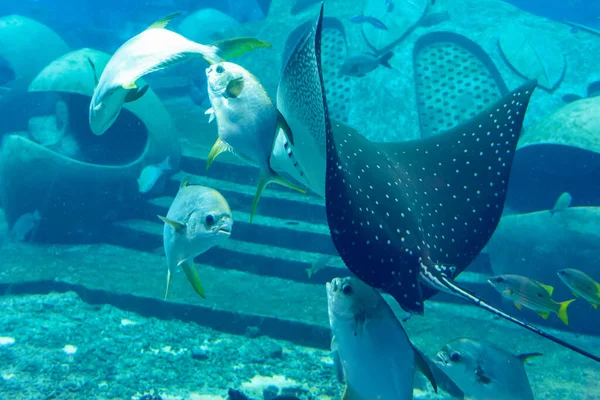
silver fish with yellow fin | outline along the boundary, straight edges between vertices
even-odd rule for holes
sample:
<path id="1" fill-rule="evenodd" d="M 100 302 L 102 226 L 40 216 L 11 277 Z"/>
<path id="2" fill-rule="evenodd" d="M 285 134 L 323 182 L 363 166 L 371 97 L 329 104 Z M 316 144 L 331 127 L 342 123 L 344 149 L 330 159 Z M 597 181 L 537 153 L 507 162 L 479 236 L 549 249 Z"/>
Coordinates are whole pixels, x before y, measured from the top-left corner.
<path id="1" fill-rule="evenodd" d="M 593 307 L 597 309 L 600 302 L 600 284 L 588 275 L 581 271 L 574 269 L 565 269 L 558 271 L 558 276 L 572 292 L 575 297 L 581 297 L 590 303 Z"/>
<path id="2" fill-rule="evenodd" d="M 288 139 L 293 143 L 292 133 L 285 120 L 281 115 L 256 77 L 239 65 L 228 62 L 222 62 L 209 66 L 206 70 L 209 97 L 212 107 L 207 113 L 216 119 L 219 137 L 209 153 L 207 160 L 208 169 L 216 157 L 223 152 L 231 152 L 246 161 L 259 167 L 260 171 L 259 179 L 250 217 L 251 223 L 260 197 L 267 184 L 273 182 L 296 190 L 305 194 L 305 190 L 288 181 L 276 173 L 270 165 L 270 158 L 278 131 L 283 131 Z"/>
<path id="3" fill-rule="evenodd" d="M 89 121 L 92 132 L 96 135 L 102 135 L 116 120 L 124 103 L 135 101 L 144 95 L 148 89 L 147 85 L 141 88 L 137 87 L 136 82 L 143 76 L 163 69 L 174 64 L 185 61 L 192 57 L 202 57 L 209 63 L 215 63 L 227 58 L 236 56 L 253 49 L 263 47 L 270 47 L 270 44 L 251 38 L 239 38 L 221 41 L 209 45 L 205 45 L 194 42 L 172 31 L 164 29 L 173 18 L 177 17 L 181 13 L 174 13 L 157 21 L 147 29 L 127 41 L 116 51 L 107 64 L 99 78 L 94 64 L 89 59 L 96 81 L 96 85 L 89 109 Z"/>
<path id="4" fill-rule="evenodd" d="M 225 198 L 217 190 L 199 185 L 188 184 L 187 176 L 182 182 L 179 190 L 169 209 L 166 217 L 160 216 L 158 217 L 165 222 L 163 233 L 163 242 L 168 266 L 167 285 L 165 295 L 165 300 L 167 298 L 173 268 L 181 266 L 195 291 L 204 298 L 205 294 L 193 261 L 195 257 L 218 245 L 222 244 L 231 234 L 233 222 L 231 210 Z"/>
<path id="5" fill-rule="evenodd" d="M 446 344 L 437 355 L 436 366 L 452 380 L 464 393 L 465 398 L 476 400 L 533 400 L 534 398 L 524 366 L 525 361 L 532 357 L 543 355 L 539 353 L 530 353 L 515 355 L 490 343 L 481 342 L 466 338 L 461 338 Z"/>
<path id="6" fill-rule="evenodd" d="M 558 303 L 552 299 L 554 287 L 540 283 L 529 278 L 517 275 L 503 275 L 492 277 L 488 281 L 502 296 L 514 302 L 515 306 L 520 310 L 522 306 L 533 310 L 545 319 L 549 317 L 550 313 L 556 313 L 561 321 L 568 326 L 567 306 L 576 299 L 574 299 Z"/>
<path id="7" fill-rule="evenodd" d="M 336 365 L 340 367 L 337 378 L 344 378 L 347 387 L 341 400 L 404 400 L 413 399 L 414 373 L 418 367 L 428 377 L 437 393 L 437 387 L 430 369 L 422 354 L 414 348 L 402 326 L 387 303 L 377 291 L 355 277 L 334 279 L 326 285 L 330 326 L 333 334 L 332 345 Z"/>

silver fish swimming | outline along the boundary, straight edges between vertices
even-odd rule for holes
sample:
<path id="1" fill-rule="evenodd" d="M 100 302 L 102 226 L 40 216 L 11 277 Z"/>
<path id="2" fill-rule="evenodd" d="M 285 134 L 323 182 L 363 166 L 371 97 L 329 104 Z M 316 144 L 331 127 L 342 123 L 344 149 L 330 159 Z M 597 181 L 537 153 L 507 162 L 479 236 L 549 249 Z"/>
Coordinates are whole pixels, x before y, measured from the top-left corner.
<path id="1" fill-rule="evenodd" d="M 143 194 L 147 193 L 154 188 L 158 181 L 162 178 L 164 174 L 172 169 L 170 165 L 170 158 L 168 155 L 165 160 L 159 164 L 154 164 L 146 166 L 141 172 L 140 176 L 137 180 L 138 186 L 138 191 Z"/>
<path id="2" fill-rule="evenodd" d="M 194 42 L 172 31 L 164 29 L 171 20 L 181 14 L 175 13 L 161 19 L 153 24 L 147 29 L 127 41 L 116 51 L 107 64 L 99 79 L 94 64 L 90 62 L 96 81 L 96 85 L 89 109 L 89 122 L 92 132 L 96 135 L 102 135 L 110 128 L 118 116 L 124 103 L 135 101 L 146 93 L 148 86 L 140 88 L 135 83 L 143 76 L 163 69 L 176 63 L 182 62 L 192 57 L 202 57 L 209 63 L 216 63 L 227 57 L 232 57 L 255 48 L 271 46 L 266 43 L 250 38 L 242 38 L 227 40 L 209 45 L 205 45 Z"/>
<path id="3" fill-rule="evenodd" d="M 446 344 L 437 355 L 436 365 L 443 372 L 464 392 L 465 398 L 477 400 L 533 400 L 534 398 L 524 366 L 525 361 L 532 357 L 543 355 L 539 353 L 531 353 L 516 355 L 494 345 L 465 338 L 461 338 Z"/>
<path id="4" fill-rule="evenodd" d="M 344 62 L 339 72 L 344 75 L 358 77 L 364 77 L 370 72 L 376 69 L 380 65 L 388 68 L 392 68 L 388 61 L 394 56 L 394 52 L 389 52 L 382 55 L 378 55 L 373 53 L 362 52 L 348 57 Z"/>
<path id="5" fill-rule="evenodd" d="M 252 221 L 261 195 L 268 183 L 273 182 L 305 193 L 305 190 L 289 182 L 280 176 L 271 168 L 270 158 L 277 133 L 282 130 L 290 141 L 293 141 L 291 131 L 283 118 L 256 77 L 239 65 L 229 62 L 221 62 L 210 66 L 206 70 L 209 97 L 212 107 L 207 113 L 216 118 L 219 137 L 211 150 L 207 159 L 207 168 L 211 165 L 215 158 L 224 151 L 231 152 L 246 161 L 259 167 L 260 171 L 258 185 L 251 212 L 250 221 Z"/>
<path id="6" fill-rule="evenodd" d="M 167 285 L 165 295 L 165 300 L 167 297 L 173 269 L 181 266 L 193 288 L 200 296 L 205 297 L 205 293 L 198 274 L 194 264 L 194 258 L 215 246 L 222 244 L 231 234 L 233 223 L 232 213 L 226 200 L 218 191 L 204 186 L 188 184 L 189 178 L 185 178 L 182 182 L 179 190 L 169 209 L 166 217 L 160 216 L 158 217 L 165 222 L 163 233 L 163 242 L 168 266 Z"/>
<path id="7" fill-rule="evenodd" d="M 437 387 L 427 364 L 420 352 L 414 348 L 402 326 L 389 306 L 378 292 L 361 281 L 352 277 L 334 279 L 326 285 L 330 326 L 333 334 L 332 347 L 337 364 L 341 367 L 338 376 L 342 375 L 347 385 L 342 400 L 401 400 L 413 398 L 414 374 L 417 368 L 421 369 L 430 380 L 437 392 Z"/>

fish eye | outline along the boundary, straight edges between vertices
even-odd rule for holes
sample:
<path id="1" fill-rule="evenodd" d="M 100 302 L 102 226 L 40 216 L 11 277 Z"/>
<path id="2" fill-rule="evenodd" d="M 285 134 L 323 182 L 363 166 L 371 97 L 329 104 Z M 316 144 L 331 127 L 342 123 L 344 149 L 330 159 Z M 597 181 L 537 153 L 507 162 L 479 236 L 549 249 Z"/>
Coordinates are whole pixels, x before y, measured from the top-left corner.
<path id="1" fill-rule="evenodd" d="M 208 226 L 212 226 L 214 224 L 215 220 L 214 216 L 212 214 L 208 214 L 205 218 L 206 223 Z"/>
<path id="2" fill-rule="evenodd" d="M 224 71 L 224 67 L 220 65 L 216 67 L 216 72 L 219 73 L 223 73 Z"/>
<path id="3" fill-rule="evenodd" d="M 351 295 L 353 292 L 352 286 L 348 284 L 347 284 L 343 286 L 342 289 L 343 294 L 347 295 Z"/>
<path id="4" fill-rule="evenodd" d="M 461 357 L 460 353 L 456 352 L 452 352 L 450 356 L 450 360 L 454 362 L 460 361 Z"/>
<path id="5" fill-rule="evenodd" d="M 496 277 L 494 280 L 495 282 L 500 283 L 504 282 L 504 278 L 500 277 Z"/>

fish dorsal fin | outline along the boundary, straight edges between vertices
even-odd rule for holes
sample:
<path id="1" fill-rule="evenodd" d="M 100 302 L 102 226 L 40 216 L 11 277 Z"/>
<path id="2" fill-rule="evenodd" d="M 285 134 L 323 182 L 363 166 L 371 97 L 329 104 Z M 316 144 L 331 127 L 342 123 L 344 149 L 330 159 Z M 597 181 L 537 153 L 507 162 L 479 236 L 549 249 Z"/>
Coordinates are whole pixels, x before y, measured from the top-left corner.
<path id="1" fill-rule="evenodd" d="M 247 38 L 235 38 L 214 42 L 211 44 L 218 49 L 217 53 L 220 58 L 227 60 L 241 55 L 249 51 L 261 48 L 266 48 L 273 47 L 269 43 L 253 38 Z M 206 62 L 213 63 L 205 58 Z"/>
<path id="2" fill-rule="evenodd" d="M 552 296 L 554 289 L 552 286 L 544 284 L 540 282 L 536 281 L 533 282 L 537 283 L 540 286 L 551 296 Z"/>
<path id="3" fill-rule="evenodd" d="M 229 81 L 224 94 L 226 98 L 235 98 L 239 97 L 242 92 L 244 88 L 244 81 L 243 77 L 239 77 Z"/>
<path id="4" fill-rule="evenodd" d="M 150 25 L 147 29 L 159 29 L 164 28 L 175 18 L 181 15 L 181 12 L 177 12 L 166 16 L 162 18 Z"/>
<path id="5" fill-rule="evenodd" d="M 520 354 L 516 356 L 522 363 L 525 363 L 529 359 L 533 357 L 537 357 L 542 356 L 544 355 L 541 353 L 533 352 L 535 353 L 526 353 Z"/>
<path id="6" fill-rule="evenodd" d="M 164 217 L 159 215 L 158 217 L 166 224 L 172 227 L 176 232 L 180 232 L 181 230 L 185 229 L 186 225 L 187 224 L 183 223 L 169 219 L 170 218 Z"/>
<path id="7" fill-rule="evenodd" d="M 99 80 L 94 62 L 88 57 L 86 57 L 91 68 L 92 69 L 95 83 L 95 86 L 93 87 L 97 87 Z"/>
<path id="8" fill-rule="evenodd" d="M 413 347 L 415 354 L 415 362 L 416 366 L 425 376 L 429 381 L 434 389 L 435 393 L 438 393 L 438 387 L 434 377 L 433 371 L 431 369 L 426 359 L 424 354 L 413 345 Z"/>
<path id="9" fill-rule="evenodd" d="M 191 176 L 189 175 L 185 175 L 180 184 L 179 189 L 181 189 L 186 188 L 189 184 L 189 180 L 190 182 Z"/>

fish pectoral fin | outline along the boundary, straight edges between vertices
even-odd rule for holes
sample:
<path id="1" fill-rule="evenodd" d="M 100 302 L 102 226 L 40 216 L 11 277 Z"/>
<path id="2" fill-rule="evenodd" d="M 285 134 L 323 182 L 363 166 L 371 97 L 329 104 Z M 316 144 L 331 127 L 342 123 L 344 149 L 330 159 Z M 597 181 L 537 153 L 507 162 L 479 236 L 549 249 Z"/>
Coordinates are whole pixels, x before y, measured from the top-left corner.
<path id="1" fill-rule="evenodd" d="M 594 303 L 589 303 L 596 309 L 598 309 L 598 304 Z"/>
<path id="2" fill-rule="evenodd" d="M 560 320 L 566 325 L 568 325 L 568 319 L 567 308 L 572 302 L 576 300 L 577 299 L 573 299 L 559 303 L 559 308 L 557 312 L 557 314 Z"/>
<path id="3" fill-rule="evenodd" d="M 172 227 L 177 232 L 181 231 L 181 230 L 185 229 L 186 225 L 185 223 L 180 223 L 182 222 L 175 221 L 163 216 L 158 215 L 159 218 L 166 224 Z"/>
<path id="4" fill-rule="evenodd" d="M 212 43 L 218 50 L 217 55 L 225 60 L 239 56 L 249 51 L 261 48 L 266 48 L 273 47 L 269 43 L 253 38 L 242 37 L 244 38 L 236 38 L 218 41 Z M 210 64 L 212 64 L 211 60 L 204 59 Z"/>
<path id="5" fill-rule="evenodd" d="M 171 272 L 170 268 L 168 268 L 167 281 L 165 295 L 164 299 L 166 302 L 168 295 L 169 289 L 172 275 Z"/>
<path id="6" fill-rule="evenodd" d="M 336 376 L 338 382 L 342 383 L 346 383 L 346 379 L 345 374 L 338 350 L 333 350 L 332 353 L 333 362 Z"/>
<path id="7" fill-rule="evenodd" d="M 252 207 L 250 218 L 250 222 L 251 224 L 261 195 L 268 184 L 272 182 L 289 188 L 300 192 L 306 195 L 306 190 L 288 181 L 279 175 L 274 171 L 270 169 L 268 172 L 261 171 L 259 178 L 257 188 Z"/>
<path id="8" fill-rule="evenodd" d="M 149 87 L 149 85 L 145 84 L 141 89 L 133 90 L 128 91 L 125 97 L 125 103 L 127 103 L 135 101 L 142 97 L 147 91 Z"/>
<path id="9" fill-rule="evenodd" d="M 478 365 L 475 371 L 476 378 L 479 383 L 486 384 L 486 385 L 492 382 L 492 379 L 488 376 L 486 375 L 484 370 L 483 369 L 480 365 Z"/>
<path id="10" fill-rule="evenodd" d="M 543 354 L 541 353 L 524 353 L 516 356 L 522 363 L 524 363 L 529 360 L 529 359 L 534 357 L 543 356 Z"/>
<path id="11" fill-rule="evenodd" d="M 535 282 L 541 286 L 544 290 L 546 290 L 549 295 L 552 296 L 554 289 L 552 286 L 548 285 L 535 281 L 533 282 Z"/>
<path id="12" fill-rule="evenodd" d="M 211 149 L 207 158 L 206 165 L 207 171 L 211 165 L 216 157 L 223 152 L 230 152 L 237 155 L 235 151 L 229 144 L 225 142 L 220 138 L 218 138 Z"/>
<path id="13" fill-rule="evenodd" d="M 164 28 L 175 18 L 181 15 L 181 12 L 177 12 L 168 15 L 162 18 L 150 25 L 147 29 L 155 29 Z"/>
<path id="14" fill-rule="evenodd" d="M 522 310 L 522 305 L 516 302 L 514 302 L 515 307 L 519 310 Z"/>
<path id="15" fill-rule="evenodd" d="M 433 371 L 431 369 L 426 359 L 424 354 L 413 345 L 413 347 L 415 354 L 415 363 L 417 367 L 425 376 L 429 381 L 434 389 L 435 393 L 438 393 L 438 387 L 434 377 Z"/>
<path id="16" fill-rule="evenodd" d="M 208 123 L 210 124 L 215 118 L 215 116 L 214 109 L 211 107 L 205 111 L 205 114 L 209 114 L 209 119 Z"/>
<path id="17" fill-rule="evenodd" d="M 549 312 L 537 312 L 538 316 L 539 315 L 544 319 L 548 319 L 550 314 Z"/>
<path id="18" fill-rule="evenodd" d="M 199 294 L 202 298 L 206 298 L 204 290 L 202 285 L 197 271 L 194 264 L 193 260 L 182 260 L 179 264 L 183 269 L 188 280 L 197 294 Z"/>
<path id="19" fill-rule="evenodd" d="M 243 77 L 237 77 L 239 78 L 232 79 L 228 84 L 225 91 L 226 96 L 224 97 L 229 98 L 237 98 L 242 92 L 244 88 L 244 81 Z"/>
<path id="20" fill-rule="evenodd" d="M 135 81 L 132 82 L 128 83 L 121 84 L 123 85 L 120 86 L 124 89 L 130 90 L 133 89 L 137 89 L 137 84 L 136 86 Z"/>
<path id="21" fill-rule="evenodd" d="M 293 146 L 294 146 L 294 140 L 291 129 L 285 118 L 281 113 L 279 110 L 277 110 L 278 114 L 277 126 L 276 133 L 277 133 L 277 130 L 281 129 L 286 137 L 289 143 Z M 273 146 L 274 146 L 277 139 L 277 134 L 274 137 Z"/>
<path id="22" fill-rule="evenodd" d="M 579 298 L 580 297 L 579 294 L 573 291 L 572 293 L 575 298 Z"/>
<path id="23" fill-rule="evenodd" d="M 93 107 L 94 111 L 100 111 L 104 106 L 104 104 L 105 103 L 101 102 L 99 103 L 95 106 Z"/>
<path id="24" fill-rule="evenodd" d="M 99 81 L 95 65 L 93 61 L 88 57 L 86 57 L 90 65 L 93 72 L 93 74 L 95 82 L 95 87 L 98 85 Z"/>

